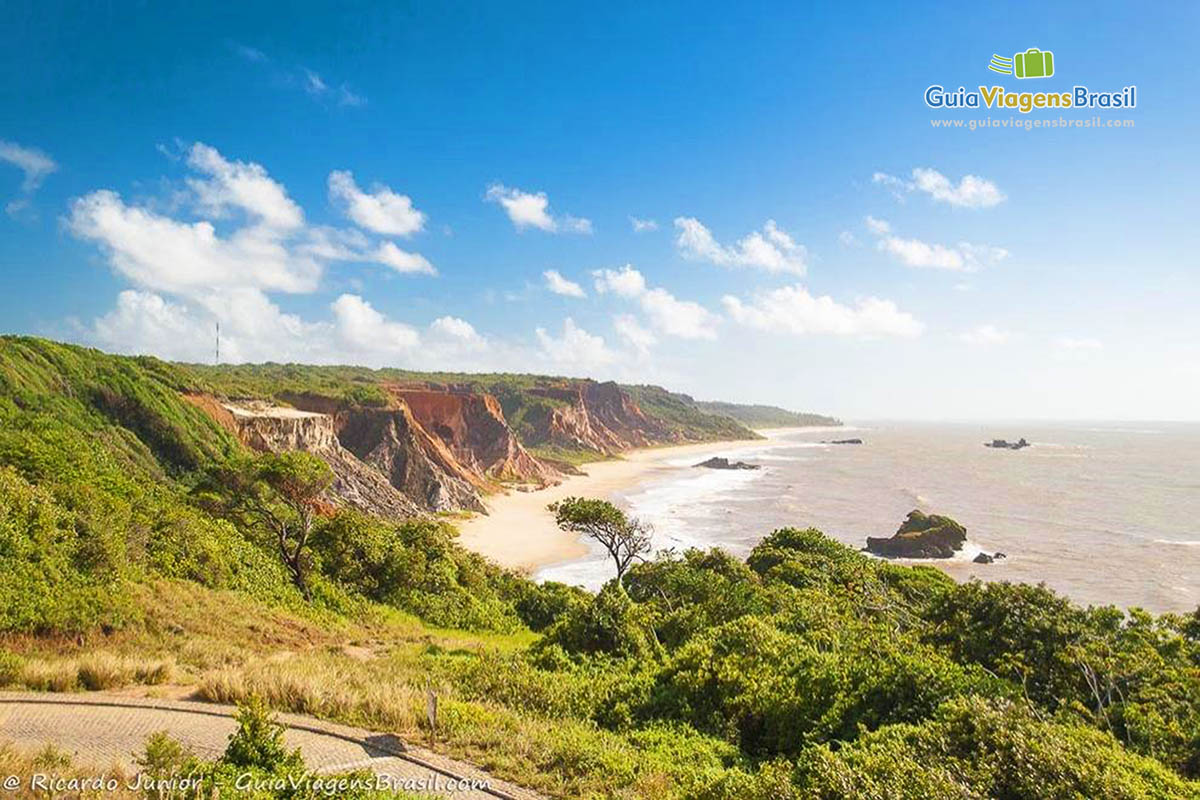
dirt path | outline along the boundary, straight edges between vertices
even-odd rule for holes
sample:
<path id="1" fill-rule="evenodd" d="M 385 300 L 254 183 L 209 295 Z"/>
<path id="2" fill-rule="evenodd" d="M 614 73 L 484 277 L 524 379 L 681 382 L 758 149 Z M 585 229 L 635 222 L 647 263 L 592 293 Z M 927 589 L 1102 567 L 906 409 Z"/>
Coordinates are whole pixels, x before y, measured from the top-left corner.
<path id="1" fill-rule="evenodd" d="M 51 743 L 73 754 L 76 764 L 119 765 L 135 773 L 134 759 L 152 733 L 165 730 L 200 757 L 213 760 L 223 753 L 229 737 L 236 727 L 233 707 L 201 702 L 135 698 L 99 693 L 72 695 L 0 692 L 0 741 L 28 751 Z M 316 773 L 327 774 L 353 770 L 367 770 L 392 780 L 394 787 L 463 800 L 487 800 L 498 797 L 519 800 L 542 800 L 540 795 L 493 778 L 477 768 L 410 745 L 392 735 L 376 733 L 291 714 L 280 714 L 277 719 L 287 727 L 286 738 L 289 747 L 300 748 L 307 766 Z"/>

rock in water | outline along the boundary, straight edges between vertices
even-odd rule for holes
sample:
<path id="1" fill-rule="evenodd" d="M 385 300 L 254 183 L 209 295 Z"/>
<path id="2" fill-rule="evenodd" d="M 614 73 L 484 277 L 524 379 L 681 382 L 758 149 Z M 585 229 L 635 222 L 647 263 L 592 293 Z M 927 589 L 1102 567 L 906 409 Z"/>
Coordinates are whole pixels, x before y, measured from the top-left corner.
<path id="1" fill-rule="evenodd" d="M 714 457 L 693 466 L 712 469 L 735 470 L 755 470 L 760 469 L 760 465 L 755 465 L 740 461 L 734 462 L 730 462 L 726 457 Z"/>
<path id="2" fill-rule="evenodd" d="M 826 443 L 837 445 L 859 445 L 863 444 L 863 440 L 860 438 L 850 438 L 846 439 L 831 440 Z"/>
<path id="3" fill-rule="evenodd" d="M 985 443 L 986 447 L 1001 449 L 1007 449 L 1018 450 L 1030 446 L 1030 443 L 1023 437 L 1016 442 L 1011 443 L 1004 439 L 995 439 L 989 443 Z"/>
<path id="4" fill-rule="evenodd" d="M 866 549 L 873 554 L 890 558 L 950 558 L 961 549 L 966 540 L 966 529 L 948 517 L 937 515 L 927 515 L 918 510 L 914 510 L 891 538 L 868 537 Z"/>
<path id="5" fill-rule="evenodd" d="M 973 563 L 982 564 L 987 564 L 994 563 L 995 557 L 982 552 L 974 556 Z"/>

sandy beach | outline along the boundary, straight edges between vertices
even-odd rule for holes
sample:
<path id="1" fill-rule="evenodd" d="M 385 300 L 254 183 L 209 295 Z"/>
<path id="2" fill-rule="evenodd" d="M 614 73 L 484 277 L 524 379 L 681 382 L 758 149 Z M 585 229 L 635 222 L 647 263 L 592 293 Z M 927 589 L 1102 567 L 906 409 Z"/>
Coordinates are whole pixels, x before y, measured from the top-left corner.
<path id="1" fill-rule="evenodd" d="M 672 463 L 686 457 L 701 461 L 712 455 L 734 455 L 740 450 L 762 448 L 763 440 L 738 440 L 641 449 L 622 454 L 622 458 L 583 465 L 585 475 L 568 477 L 561 484 L 533 492 L 511 491 L 490 497 L 487 502 L 489 512 L 458 523 L 461 544 L 507 567 L 530 572 L 548 565 L 571 561 L 587 555 L 589 549 L 577 536 L 560 530 L 546 506 L 556 500 L 575 495 L 612 499 L 613 495 L 642 483 L 693 468 Z M 791 429 L 759 430 L 768 437 Z"/>

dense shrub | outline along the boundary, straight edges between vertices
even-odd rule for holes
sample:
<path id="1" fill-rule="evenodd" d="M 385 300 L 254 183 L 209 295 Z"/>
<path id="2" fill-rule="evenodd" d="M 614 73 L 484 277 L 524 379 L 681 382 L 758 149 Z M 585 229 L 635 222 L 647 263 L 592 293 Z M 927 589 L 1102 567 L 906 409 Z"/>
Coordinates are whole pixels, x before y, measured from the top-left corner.
<path id="1" fill-rule="evenodd" d="M 573 607 L 545 632 L 541 647 L 553 644 L 574 655 L 604 654 L 618 658 L 631 658 L 640 659 L 655 658 L 662 648 L 654 636 L 654 621 L 652 609 L 636 604 L 616 581 L 610 581 L 590 601 Z"/>
<path id="2" fill-rule="evenodd" d="M 313 532 L 312 548 L 323 570 L 332 579 L 371 600 L 407 610 L 438 626 L 509 631 L 522 625 L 511 603 L 500 595 L 505 580 L 502 572 L 479 556 L 462 549 L 454 540 L 457 532 L 446 522 L 429 519 L 416 519 L 398 523 L 387 522 L 350 510 L 341 510 L 330 518 L 322 521 Z"/>
<path id="3" fill-rule="evenodd" d="M 1019 704 L 997 703 L 977 698 L 959 698 L 948 703 L 925 723 L 884 727 L 834 751 L 830 746 L 813 747 L 797 759 L 797 781 L 806 797 L 851 800 L 882 798 L 927 798 L 947 800 L 965 798 L 1021 798 L 1051 800 L 1082 798 L 1200 798 L 1200 788 L 1184 781 L 1153 760 L 1128 753 L 1110 735 L 1088 727 L 1041 720 Z"/>

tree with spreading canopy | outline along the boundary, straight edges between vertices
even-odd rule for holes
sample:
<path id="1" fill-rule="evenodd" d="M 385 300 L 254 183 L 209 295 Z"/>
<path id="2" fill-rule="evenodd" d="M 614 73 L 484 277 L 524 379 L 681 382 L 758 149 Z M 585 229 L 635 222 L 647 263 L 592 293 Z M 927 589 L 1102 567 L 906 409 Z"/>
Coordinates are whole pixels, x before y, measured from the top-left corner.
<path id="1" fill-rule="evenodd" d="M 631 518 L 611 503 L 603 500 L 577 497 L 569 497 L 548 505 L 549 510 L 555 514 L 556 523 L 561 529 L 583 535 L 600 543 L 610 555 L 616 566 L 618 585 L 627 570 L 634 561 L 647 555 L 651 549 L 652 527 L 636 518 Z"/>
<path id="2" fill-rule="evenodd" d="M 308 601 L 312 597 L 307 578 L 308 557 L 306 551 L 322 498 L 335 479 L 329 465 L 313 454 L 297 451 L 276 454 L 268 453 L 231 462 L 212 471 L 202 486 L 202 498 L 209 507 L 245 527 L 260 526 L 270 532 L 296 587 Z"/>

